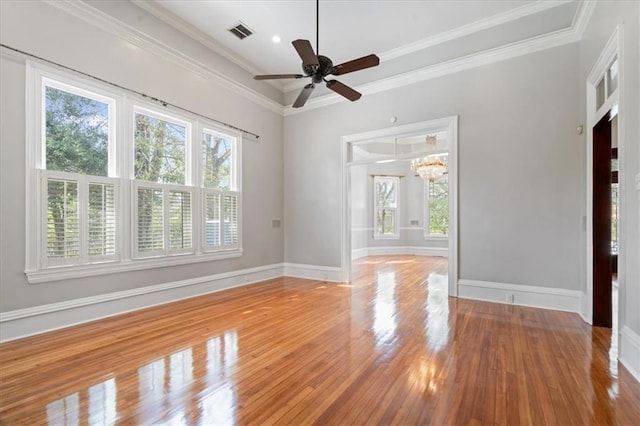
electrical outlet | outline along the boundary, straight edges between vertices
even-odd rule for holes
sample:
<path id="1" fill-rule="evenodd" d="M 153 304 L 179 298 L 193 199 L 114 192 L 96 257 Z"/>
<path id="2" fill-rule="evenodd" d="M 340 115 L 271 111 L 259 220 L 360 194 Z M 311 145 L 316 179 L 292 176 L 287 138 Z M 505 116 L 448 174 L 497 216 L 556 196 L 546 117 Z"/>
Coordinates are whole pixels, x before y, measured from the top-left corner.
<path id="1" fill-rule="evenodd" d="M 328 279 L 328 274 L 326 273 L 324 273 L 323 276 L 324 281 L 327 281 Z"/>
<path id="2" fill-rule="evenodd" d="M 514 303 L 514 294 L 506 294 L 506 302 L 510 303 Z"/>
<path id="3" fill-rule="evenodd" d="M 281 226 L 281 220 L 279 219 L 273 219 L 272 222 L 272 227 L 275 228 L 280 228 Z"/>
<path id="4" fill-rule="evenodd" d="M 640 191 L 640 173 L 637 173 L 635 177 L 635 189 L 639 191 Z"/>

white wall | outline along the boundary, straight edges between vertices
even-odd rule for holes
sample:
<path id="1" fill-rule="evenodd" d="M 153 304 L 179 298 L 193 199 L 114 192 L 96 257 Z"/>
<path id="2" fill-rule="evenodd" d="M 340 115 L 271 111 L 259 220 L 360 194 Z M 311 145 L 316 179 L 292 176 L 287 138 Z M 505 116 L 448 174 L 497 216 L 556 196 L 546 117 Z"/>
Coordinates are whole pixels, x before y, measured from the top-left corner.
<path id="1" fill-rule="evenodd" d="M 572 44 L 364 97 L 356 103 L 346 102 L 285 117 L 285 214 L 288 219 L 285 226 L 285 261 L 340 266 L 341 177 L 340 136 L 389 127 L 389 117 L 397 116 L 399 125 L 459 114 L 460 278 L 475 280 L 580 290 L 579 271 L 583 177 L 581 173 L 580 140 L 576 135 L 578 91 L 578 45 Z M 312 226 L 322 220 L 322 230 Z M 309 173 L 312 164 L 323 164 Z"/>
<path id="2" fill-rule="evenodd" d="M 251 130 L 261 136 L 258 143 L 246 139 L 243 144 L 243 214 L 244 254 L 240 258 L 135 272 L 31 285 L 25 280 L 25 146 L 29 141 L 25 141 L 25 61 L 19 57 L 3 54 L 0 63 L 1 92 L 0 193 L 1 206 L 0 227 L 0 312 L 4 312 L 85 297 L 110 293 L 265 265 L 278 264 L 283 260 L 283 228 L 272 228 L 272 219 L 283 219 L 283 121 L 282 116 L 239 95 L 214 79 L 208 79 L 188 70 L 172 57 L 140 48 L 115 35 L 45 3 L 31 2 L 2 2 L 0 33 L 2 43 L 35 54 L 168 101 L 208 116 Z M 139 9 L 131 18 L 145 21 L 145 31 L 170 32 Z M 112 2 L 109 8 L 132 8 L 130 4 Z M 201 48 L 193 42 L 188 47 L 195 51 Z M 180 39 L 181 47 L 188 46 L 188 40 Z"/>
<path id="3" fill-rule="evenodd" d="M 620 135 L 625 139 L 618 142 L 625 145 L 620 147 L 621 181 L 625 186 L 623 197 L 622 214 L 625 220 L 623 232 L 626 244 L 621 250 L 620 258 L 624 280 L 620 282 L 619 294 L 620 298 L 621 330 L 628 326 L 636 335 L 636 339 L 640 339 L 640 261 L 640 192 L 634 186 L 634 178 L 640 171 L 640 36 L 639 32 L 640 10 L 640 3 L 635 1 L 621 1 L 617 2 L 598 2 L 592 18 L 580 43 L 580 93 L 579 104 L 581 120 L 586 121 L 586 79 L 607 42 L 617 26 L 620 25 L 623 43 L 621 76 L 624 80 L 624 88 L 620 95 L 623 110 L 618 121 Z M 636 375 L 640 378 L 640 340 L 636 341 L 635 363 Z M 621 359 L 629 348 L 622 343 Z"/>

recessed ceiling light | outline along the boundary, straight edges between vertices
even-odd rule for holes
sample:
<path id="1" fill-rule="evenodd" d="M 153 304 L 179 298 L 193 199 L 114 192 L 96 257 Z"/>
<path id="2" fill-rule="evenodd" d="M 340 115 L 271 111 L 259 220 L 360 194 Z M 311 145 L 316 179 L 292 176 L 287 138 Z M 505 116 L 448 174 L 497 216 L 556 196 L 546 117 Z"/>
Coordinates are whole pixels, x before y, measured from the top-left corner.
<path id="1" fill-rule="evenodd" d="M 281 39 L 278 35 L 274 35 L 272 38 L 272 41 L 275 43 L 280 43 Z"/>

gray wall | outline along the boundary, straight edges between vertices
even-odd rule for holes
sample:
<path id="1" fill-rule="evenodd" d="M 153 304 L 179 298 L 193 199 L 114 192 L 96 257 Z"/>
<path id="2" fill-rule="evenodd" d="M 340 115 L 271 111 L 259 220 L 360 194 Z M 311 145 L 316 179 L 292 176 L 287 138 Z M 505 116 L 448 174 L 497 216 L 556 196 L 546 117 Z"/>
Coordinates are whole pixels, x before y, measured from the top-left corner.
<path id="1" fill-rule="evenodd" d="M 586 91 L 584 84 L 591 70 L 617 25 L 622 24 L 622 29 L 624 48 L 623 55 L 624 63 L 621 72 L 625 78 L 625 88 L 622 94 L 624 105 L 625 123 L 619 122 L 620 129 L 625 133 L 625 151 L 620 153 L 620 161 L 622 169 L 621 180 L 626 184 L 624 209 L 624 216 L 627 220 L 625 225 L 626 247 L 621 247 L 621 261 L 625 264 L 624 269 L 625 281 L 620 283 L 619 291 L 620 301 L 621 325 L 628 325 L 635 333 L 640 333 L 640 271 L 640 192 L 634 188 L 634 176 L 640 172 L 640 47 L 639 21 L 640 17 L 640 1 L 619 1 L 617 2 L 598 2 L 592 18 L 580 43 L 580 80 L 581 84 L 579 102 L 581 120 L 586 123 Z M 584 151 L 580 156 L 585 157 Z"/>
<path id="2" fill-rule="evenodd" d="M 341 188 L 340 136 L 389 127 L 389 117 L 397 115 L 399 125 L 459 114 L 459 210 L 460 278 L 579 290 L 579 280 L 581 224 L 583 186 L 581 140 L 575 133 L 578 118 L 578 44 L 572 44 L 364 97 L 356 103 L 343 102 L 331 107 L 316 109 L 285 117 L 285 262 L 334 266 L 340 266 Z"/>
<path id="3" fill-rule="evenodd" d="M 41 2 L 2 2 L 2 19 L 0 27 L 2 43 L 33 53 L 166 100 L 211 117 L 251 130 L 261 136 L 258 144 L 247 139 L 243 143 L 243 238 L 244 254 L 240 258 L 96 277 L 31 285 L 27 283 L 24 273 L 25 263 L 25 172 L 25 70 L 24 60 L 3 55 L 0 62 L 1 93 L 0 190 L 1 209 L 0 224 L 0 311 L 6 311 L 218 273 L 283 262 L 283 228 L 271 228 L 272 219 L 283 218 L 283 117 L 234 93 L 219 84 L 192 73 L 171 61 L 135 47 L 116 36 Z"/>

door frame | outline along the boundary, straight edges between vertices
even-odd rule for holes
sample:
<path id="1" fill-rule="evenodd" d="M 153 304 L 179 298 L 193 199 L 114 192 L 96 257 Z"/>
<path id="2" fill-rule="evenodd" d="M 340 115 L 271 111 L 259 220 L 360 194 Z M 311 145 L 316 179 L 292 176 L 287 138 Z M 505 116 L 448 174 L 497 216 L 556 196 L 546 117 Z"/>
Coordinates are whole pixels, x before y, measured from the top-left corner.
<path id="1" fill-rule="evenodd" d="M 586 80 L 586 113 L 587 117 L 586 136 L 586 212 L 585 229 L 586 233 L 585 246 L 586 251 L 585 274 L 586 287 L 581 306 L 581 315 L 587 323 L 593 324 L 593 158 L 593 129 L 597 124 L 610 110 L 618 114 L 618 131 L 619 181 L 618 220 L 618 281 L 619 289 L 624 288 L 626 281 L 625 267 L 626 239 L 625 190 L 626 186 L 624 157 L 625 159 L 625 142 L 626 112 L 624 94 L 625 82 L 623 48 L 623 28 L 621 23 L 615 29 L 602 51 Z M 606 72 L 616 57 L 618 61 L 618 87 L 605 101 L 603 105 L 597 108 L 597 99 L 596 94 L 597 86 L 602 77 L 606 77 Z"/>
<path id="2" fill-rule="evenodd" d="M 377 138 L 396 138 L 422 134 L 434 133 L 438 131 L 447 131 L 449 139 L 448 152 L 449 206 L 448 264 L 448 290 L 449 296 L 458 297 L 458 257 L 459 253 L 458 246 L 458 115 L 404 125 L 379 129 L 356 134 L 341 136 L 342 185 L 341 253 L 342 282 L 350 282 L 351 276 L 351 211 L 350 166 L 363 163 L 353 163 L 350 158 L 351 148 L 355 144 Z M 421 155 L 418 152 L 404 155 L 395 155 L 389 158 L 404 159 L 414 158 Z"/>

